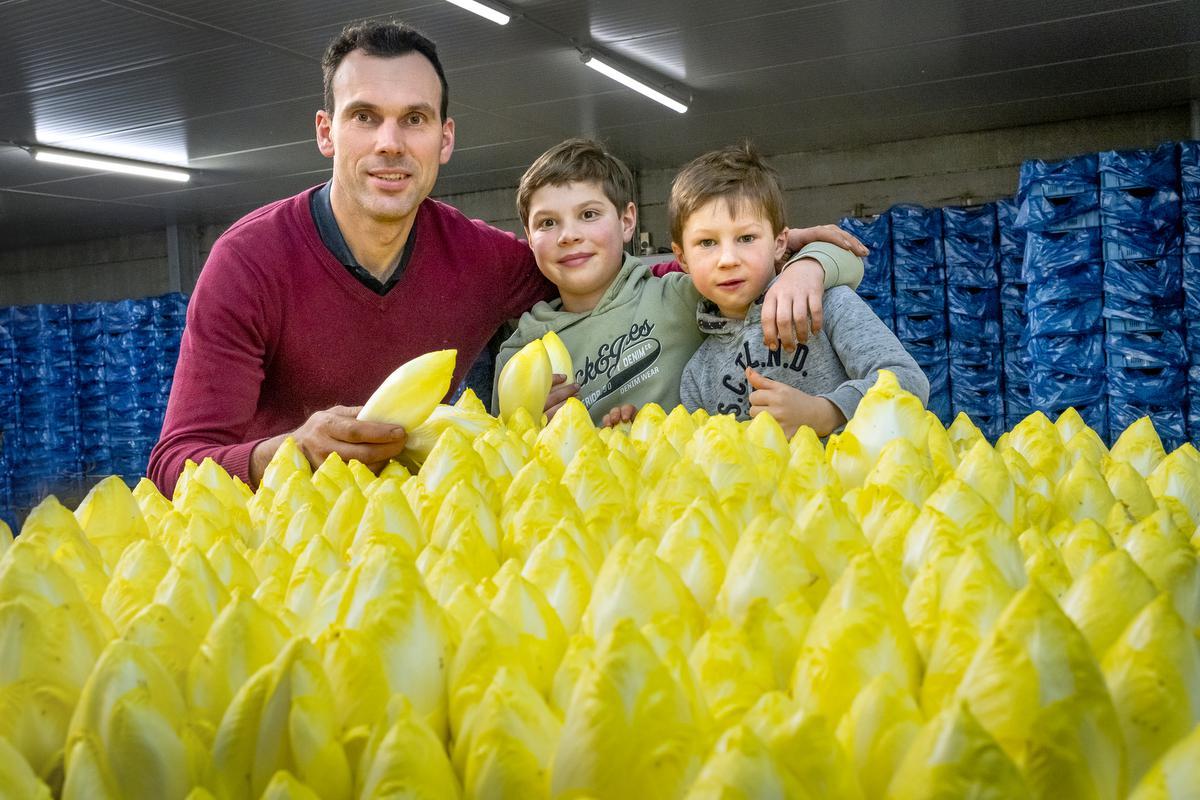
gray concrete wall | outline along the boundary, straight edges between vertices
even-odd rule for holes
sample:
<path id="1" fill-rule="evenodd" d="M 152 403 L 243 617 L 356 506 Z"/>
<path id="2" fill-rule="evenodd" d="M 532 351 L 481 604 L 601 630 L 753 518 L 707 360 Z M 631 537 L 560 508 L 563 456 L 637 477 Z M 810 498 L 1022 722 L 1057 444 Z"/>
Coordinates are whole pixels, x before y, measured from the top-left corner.
<path id="1" fill-rule="evenodd" d="M 1165 141 L 1192 137 L 1193 108 L 1183 106 L 1131 114 L 872 145 L 844 150 L 772 154 L 771 160 L 783 177 L 789 223 L 797 226 L 836 221 L 847 215 L 879 213 L 897 202 L 915 202 L 931 207 L 987 201 L 1015 193 L 1020 162 L 1029 158 L 1055 159 L 1084 152 L 1149 146 Z M 181 231 L 173 254 L 166 231 L 82 243 L 0 252 L 0 306 L 34 303 L 76 302 L 156 295 L 179 288 L 190 292 L 196 271 L 225 225 L 215 225 Z M 669 247 L 666 201 L 676 167 L 639 173 L 640 229 L 649 232 L 656 247 Z M 438 197 L 472 216 L 519 234 L 521 226 L 514 209 L 514 188 Z"/>

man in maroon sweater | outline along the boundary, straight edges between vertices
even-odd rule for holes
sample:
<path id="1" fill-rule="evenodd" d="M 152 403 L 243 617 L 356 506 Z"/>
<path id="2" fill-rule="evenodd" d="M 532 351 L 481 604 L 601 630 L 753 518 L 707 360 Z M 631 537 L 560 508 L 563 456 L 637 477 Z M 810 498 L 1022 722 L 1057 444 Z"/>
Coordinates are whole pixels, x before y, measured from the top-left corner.
<path id="1" fill-rule="evenodd" d="M 193 292 L 161 438 L 150 455 L 148 474 L 168 497 L 187 459 L 211 458 L 254 487 L 270 459 L 289 434 L 314 466 L 333 451 L 376 468 L 404 450 L 403 429 L 354 419 L 359 406 L 395 367 L 427 351 L 457 348 L 456 386 L 498 327 L 552 294 L 526 244 L 429 197 L 439 170 L 453 152 L 456 126 L 447 115 L 447 84 L 433 42 L 395 22 L 351 25 L 331 43 L 323 58 L 324 106 L 316 115 L 317 148 L 335 163 L 331 182 L 255 211 L 234 224 L 215 244 Z M 823 275 L 812 265 L 787 270 L 770 300 L 806 334 L 809 316 L 819 318 Z M 790 243 L 796 249 L 816 237 L 864 252 L 857 240 L 831 226 L 794 232 Z M 779 325 L 785 344 L 795 337 L 793 325 Z M 763 333 L 775 339 L 773 320 Z"/>

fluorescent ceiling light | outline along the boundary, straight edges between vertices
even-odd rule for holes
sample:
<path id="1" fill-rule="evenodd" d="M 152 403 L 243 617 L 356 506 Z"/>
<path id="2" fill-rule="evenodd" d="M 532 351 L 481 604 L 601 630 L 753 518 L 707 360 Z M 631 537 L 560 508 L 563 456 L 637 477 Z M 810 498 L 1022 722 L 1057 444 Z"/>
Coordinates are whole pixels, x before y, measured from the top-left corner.
<path id="1" fill-rule="evenodd" d="M 679 113 L 685 113 L 688 109 L 687 105 L 669 96 L 630 76 L 588 51 L 583 51 L 580 56 L 587 66 L 663 105 Z"/>
<path id="2" fill-rule="evenodd" d="M 65 165 L 180 182 L 189 182 L 191 175 L 186 171 L 149 163 L 118 159 L 86 153 L 73 152 L 34 146 L 35 160 Z"/>
<path id="3" fill-rule="evenodd" d="M 474 13 L 500 25 L 505 25 L 510 21 L 511 15 L 504 10 L 494 6 L 473 0 L 446 0 L 459 7 Z"/>

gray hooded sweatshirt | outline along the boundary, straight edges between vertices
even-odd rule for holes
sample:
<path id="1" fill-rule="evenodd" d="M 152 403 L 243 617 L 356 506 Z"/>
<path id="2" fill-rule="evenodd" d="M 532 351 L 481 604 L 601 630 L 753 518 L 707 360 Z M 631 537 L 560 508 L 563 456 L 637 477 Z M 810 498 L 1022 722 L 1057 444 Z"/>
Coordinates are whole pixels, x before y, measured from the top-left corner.
<path id="1" fill-rule="evenodd" d="M 865 392 L 872 386 L 880 369 L 892 370 L 901 386 L 927 403 L 930 386 L 926 376 L 890 330 L 851 289 L 839 285 L 824 292 L 824 328 L 791 353 L 767 349 L 762 342 L 761 325 L 762 297 L 751 306 L 744 320 L 725 318 L 711 301 L 702 299 L 697 306 L 697 324 L 707 338 L 684 368 L 680 391 L 681 401 L 689 411 L 702 407 L 711 413 L 733 413 L 740 419 L 749 419 L 749 387 L 744 370 L 750 366 L 765 377 L 776 380 L 807 393 L 829 399 L 850 420 Z"/>

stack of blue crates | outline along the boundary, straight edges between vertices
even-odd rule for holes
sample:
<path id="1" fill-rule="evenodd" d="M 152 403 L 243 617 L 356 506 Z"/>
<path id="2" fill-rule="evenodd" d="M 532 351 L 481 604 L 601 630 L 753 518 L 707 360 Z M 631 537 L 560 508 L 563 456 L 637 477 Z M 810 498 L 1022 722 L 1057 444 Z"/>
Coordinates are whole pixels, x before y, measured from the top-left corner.
<path id="1" fill-rule="evenodd" d="M 859 295 L 891 330 L 895 331 L 895 304 L 893 284 L 893 271 L 890 215 L 886 213 L 868 218 L 847 217 L 840 220 L 840 227 L 856 236 L 870 251 L 864 262 L 864 276 L 857 290 Z"/>
<path id="2" fill-rule="evenodd" d="M 16 520 L 13 514 L 13 489 L 12 485 L 13 463 L 16 455 L 20 425 L 16 358 L 14 344 L 9 331 L 11 311 L 6 308 L 0 308 L 0 518 L 11 528 L 15 528 Z"/>
<path id="3" fill-rule="evenodd" d="M 1200 442 L 1200 141 L 1186 141 L 1179 144 L 1179 184 L 1181 199 L 1182 243 L 1182 265 L 1185 311 L 1185 335 L 1189 358 L 1188 381 L 1189 402 L 1188 411 L 1188 438 L 1194 443 Z"/>
<path id="4" fill-rule="evenodd" d="M 1015 225 L 1020 205 L 1015 199 L 1005 199 L 996 202 L 996 211 L 1000 265 L 1000 295 L 1003 342 L 1005 428 L 1011 429 L 1034 410 L 1030 398 L 1030 365 L 1028 351 L 1027 316 L 1025 306 L 1027 288 L 1024 278 L 1023 262 L 1027 236 L 1025 230 Z"/>
<path id="5" fill-rule="evenodd" d="M 9 329 L 14 346 L 20 422 L 11 464 L 12 503 L 16 509 L 27 509 L 49 494 L 70 494 L 77 491 L 82 479 L 79 446 L 77 381 L 70 330 L 68 307 L 63 305 L 41 305 L 12 308 L 9 315 Z"/>
<path id="6" fill-rule="evenodd" d="M 104 304 L 102 311 L 103 322 L 104 378 L 108 393 L 108 425 L 112 472 L 134 480 L 144 472 L 150 450 L 156 440 L 161 424 L 157 362 L 160 357 L 154 328 L 152 303 L 148 298 Z"/>
<path id="7" fill-rule="evenodd" d="M 173 376 L 178 358 L 179 348 L 186 315 L 187 299 L 184 295 L 177 293 L 151 298 L 155 336 L 157 380 L 157 389 L 155 407 L 160 429 L 173 381 Z M 157 428 L 154 432 L 156 439 L 160 432 Z"/>
<path id="8" fill-rule="evenodd" d="M 1104 285 L 1105 351 L 1108 385 L 1110 425 L 1115 436 L 1142 416 L 1149 416 L 1168 450 L 1187 440 L 1187 352 L 1184 333 L 1182 247 L 1180 232 L 1181 209 L 1176 145 L 1169 143 L 1153 149 L 1099 153 L 1101 213 L 1104 254 Z"/>
<path id="9" fill-rule="evenodd" d="M 929 380 L 930 392 L 927 408 L 946 424 L 952 421 L 946 310 L 945 259 L 943 245 L 941 211 L 910 204 L 891 207 L 893 282 L 895 293 L 895 330 L 897 337 L 922 368 Z"/>
<path id="10" fill-rule="evenodd" d="M 996 348 L 1002 337 L 999 260 L 995 203 L 976 206 L 942 208 L 943 238 L 946 268 L 951 398 L 953 414 L 966 413 L 990 440 L 995 441 L 1005 430 L 1005 417 L 1003 381 L 1003 360 L 996 357 Z"/>
<path id="11" fill-rule="evenodd" d="M 1101 239 L 1098 158 L 1093 154 L 1052 162 L 1033 160 L 1022 163 L 1018 193 L 1020 204 L 1016 223 L 1028 232 L 1024 260 L 1031 405 L 1053 417 L 1072 406 L 1101 437 L 1108 439 L 1108 408 L 1105 378 Z"/>
<path id="12" fill-rule="evenodd" d="M 109 474 L 111 461 L 108 428 L 108 398 L 105 380 L 101 303 L 81 303 L 70 306 L 71 330 L 79 388 L 78 403 L 81 467 L 85 480 L 92 476 Z"/>

